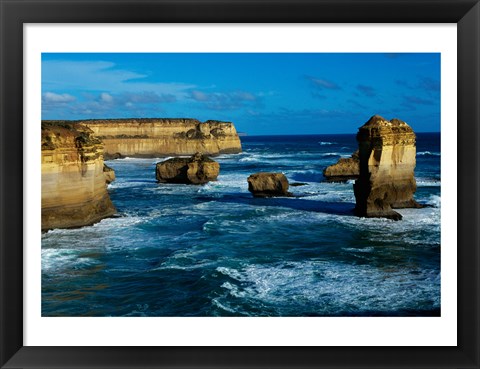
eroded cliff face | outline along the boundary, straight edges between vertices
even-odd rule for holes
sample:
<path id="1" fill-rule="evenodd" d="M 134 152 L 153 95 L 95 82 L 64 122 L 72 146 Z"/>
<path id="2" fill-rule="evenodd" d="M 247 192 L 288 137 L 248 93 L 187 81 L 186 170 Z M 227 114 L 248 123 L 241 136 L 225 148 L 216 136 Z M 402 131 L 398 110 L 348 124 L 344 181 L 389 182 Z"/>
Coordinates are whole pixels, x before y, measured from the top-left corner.
<path id="1" fill-rule="evenodd" d="M 115 213 L 115 209 L 107 192 L 104 172 L 103 153 L 103 143 L 95 137 L 90 129 L 82 125 L 69 123 L 48 123 L 42 122 L 42 145 L 41 149 L 42 173 L 42 231 L 55 228 L 67 228 L 78 227 L 92 224 Z"/>
<path id="2" fill-rule="evenodd" d="M 120 156 L 141 157 L 158 157 L 174 155 L 192 155 L 198 152 L 208 155 L 216 155 L 224 153 L 238 153 L 242 151 L 239 137 L 233 123 L 216 121 L 207 121 L 203 123 L 195 119 L 113 119 L 111 120 L 89 120 L 77 122 L 90 128 L 103 142 L 105 146 L 105 158 L 112 158 Z"/>
<path id="3" fill-rule="evenodd" d="M 398 220 L 403 217 L 392 208 L 421 207 L 412 197 L 416 190 L 416 182 L 414 176 L 414 170 L 416 163 L 416 137 L 411 127 L 404 122 L 398 119 L 387 120 L 379 116 L 374 116 L 358 130 L 357 139 L 359 146 L 360 174 L 354 185 L 354 189 L 356 200 L 356 206 L 355 211 L 357 215 L 367 217 L 383 217 Z"/>

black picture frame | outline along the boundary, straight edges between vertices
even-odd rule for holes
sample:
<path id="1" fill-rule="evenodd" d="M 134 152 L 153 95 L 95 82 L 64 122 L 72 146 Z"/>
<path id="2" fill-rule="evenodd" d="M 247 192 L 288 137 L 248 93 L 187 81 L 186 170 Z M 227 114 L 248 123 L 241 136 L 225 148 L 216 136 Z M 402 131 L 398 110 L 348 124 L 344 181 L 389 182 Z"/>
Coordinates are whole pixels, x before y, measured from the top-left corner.
<path id="1" fill-rule="evenodd" d="M 0 353 L 0 367 L 5 368 L 272 368 L 480 368 L 479 352 L 479 281 L 479 224 L 480 94 L 480 0 L 309 0 L 290 1 L 272 0 L 247 1 L 235 0 L 96 0 L 0 0 L 1 29 L 0 126 Z M 29 230 L 23 229 L 23 181 L 29 178 L 23 169 L 23 24 L 28 23 L 163 23 L 205 23 L 457 23 L 458 36 L 458 173 L 442 173 L 442 176 L 458 176 L 458 345 L 454 347 L 187 347 L 23 347 L 23 234 Z"/>

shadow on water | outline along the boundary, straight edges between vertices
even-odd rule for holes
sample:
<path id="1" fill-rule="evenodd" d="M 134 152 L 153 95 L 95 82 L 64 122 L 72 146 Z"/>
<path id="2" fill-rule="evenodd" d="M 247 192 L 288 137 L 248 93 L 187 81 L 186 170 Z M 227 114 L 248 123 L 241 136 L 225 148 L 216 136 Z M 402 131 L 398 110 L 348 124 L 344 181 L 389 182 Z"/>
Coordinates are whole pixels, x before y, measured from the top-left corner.
<path id="1" fill-rule="evenodd" d="M 265 207 L 265 206 L 289 208 L 295 210 L 306 211 L 346 216 L 354 216 L 354 211 L 355 204 L 348 202 L 330 202 L 315 200 L 310 200 L 299 197 L 282 197 L 256 198 L 251 195 L 241 193 L 237 194 L 227 194 L 220 198 L 213 198 L 206 196 L 198 196 L 194 198 L 199 201 L 214 201 L 226 203 L 231 203 Z"/>

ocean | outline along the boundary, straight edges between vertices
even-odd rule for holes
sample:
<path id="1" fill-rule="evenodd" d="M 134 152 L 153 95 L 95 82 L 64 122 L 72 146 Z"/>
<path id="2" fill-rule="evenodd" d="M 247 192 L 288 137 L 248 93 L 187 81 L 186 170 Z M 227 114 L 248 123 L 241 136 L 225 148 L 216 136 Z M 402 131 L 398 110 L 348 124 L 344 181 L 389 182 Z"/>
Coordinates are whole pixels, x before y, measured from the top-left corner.
<path id="1" fill-rule="evenodd" d="M 119 217 L 105 219 L 95 225 L 76 229 L 58 229 L 42 234 L 42 316 L 155 316 L 159 317 L 220 316 L 440 316 L 440 270 L 440 133 L 417 133 L 416 200 L 431 206 L 420 209 L 399 209 L 404 220 L 367 219 L 354 216 L 353 180 L 346 183 L 328 183 L 323 180 L 322 170 L 342 157 L 348 157 L 358 148 L 354 135 L 264 136 L 241 137 L 243 153 L 214 157 L 220 164 L 219 180 L 200 186 L 156 183 L 155 164 L 167 158 L 144 159 L 128 158 L 105 162 L 115 170 L 117 179 L 107 187 Z M 301 182 L 307 185 L 290 187 L 293 198 L 253 198 L 248 191 L 247 176 L 260 171 L 284 172 L 290 183 Z"/>

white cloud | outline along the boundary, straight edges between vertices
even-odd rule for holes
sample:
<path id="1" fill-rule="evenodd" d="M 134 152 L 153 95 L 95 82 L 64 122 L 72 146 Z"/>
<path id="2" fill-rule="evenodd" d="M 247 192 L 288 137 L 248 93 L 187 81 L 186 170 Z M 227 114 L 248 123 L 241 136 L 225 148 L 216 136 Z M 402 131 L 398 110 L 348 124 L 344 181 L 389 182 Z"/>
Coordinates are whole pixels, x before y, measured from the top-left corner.
<path id="1" fill-rule="evenodd" d="M 77 91 L 82 93 L 106 91 L 114 91 L 118 94 L 126 92 L 131 93 L 141 93 L 150 92 L 160 95 L 171 95 L 177 98 L 185 98 L 190 96 L 190 90 L 196 87 L 196 85 L 178 82 L 149 82 L 148 75 L 122 69 L 118 69 L 114 63 L 102 61 L 72 61 L 51 60 L 42 62 L 42 89 L 50 91 L 55 90 L 60 90 Z"/>
<path id="2" fill-rule="evenodd" d="M 201 91 L 195 90 L 194 90 L 190 93 L 192 93 L 192 98 L 197 101 L 207 101 L 209 100 L 209 96 L 205 93 Z"/>
<path id="3" fill-rule="evenodd" d="M 329 80 L 323 79 L 318 78 L 310 76 L 305 76 L 306 79 L 310 81 L 316 88 L 323 89 L 336 90 L 340 90 L 341 88 L 338 84 Z"/>
<path id="4" fill-rule="evenodd" d="M 258 102 L 258 98 L 253 94 L 249 92 L 243 91 L 220 92 L 216 92 L 208 93 L 197 90 L 193 90 L 190 95 L 192 99 L 198 102 L 204 103 L 207 108 L 214 110 L 234 110 L 242 107 L 249 103 L 251 104 Z"/>
<path id="5" fill-rule="evenodd" d="M 45 92 L 42 97 L 44 103 L 64 103 L 71 102 L 76 100 L 74 96 L 64 93 L 66 94 L 59 94 L 51 92 Z"/>
<path id="6" fill-rule="evenodd" d="M 113 96 L 107 93 L 101 93 L 100 98 L 101 101 L 107 103 L 112 103 L 114 99 Z"/>

